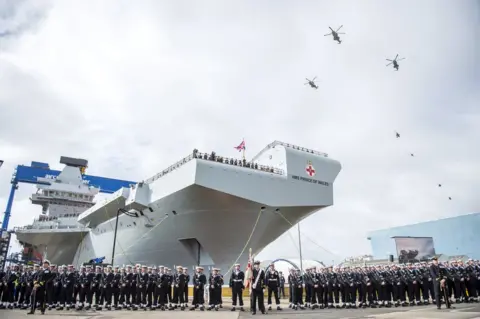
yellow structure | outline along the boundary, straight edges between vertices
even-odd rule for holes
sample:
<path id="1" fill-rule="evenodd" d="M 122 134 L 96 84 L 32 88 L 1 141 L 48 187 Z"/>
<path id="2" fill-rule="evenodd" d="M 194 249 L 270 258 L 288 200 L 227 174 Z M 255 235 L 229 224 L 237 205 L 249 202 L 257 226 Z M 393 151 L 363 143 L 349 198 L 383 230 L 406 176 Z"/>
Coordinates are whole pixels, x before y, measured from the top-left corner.
<path id="1" fill-rule="evenodd" d="M 232 293 L 231 288 L 227 287 L 222 287 L 222 297 L 226 298 L 230 298 L 232 297 Z M 193 286 L 189 286 L 188 290 L 189 290 L 188 294 L 189 296 L 193 296 Z M 246 288 L 243 292 L 243 297 L 248 297 L 249 295 L 249 290 L 247 289 Z M 289 297 L 288 287 L 285 290 L 285 296 L 288 297 Z M 267 296 L 267 289 L 265 289 L 265 296 Z"/>

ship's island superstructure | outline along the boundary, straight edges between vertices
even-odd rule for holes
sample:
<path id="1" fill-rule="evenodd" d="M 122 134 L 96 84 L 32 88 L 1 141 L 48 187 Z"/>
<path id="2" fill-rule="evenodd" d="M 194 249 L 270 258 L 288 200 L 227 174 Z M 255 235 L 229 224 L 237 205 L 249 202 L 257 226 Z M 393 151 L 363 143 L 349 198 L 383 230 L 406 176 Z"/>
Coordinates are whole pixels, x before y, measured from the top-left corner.
<path id="1" fill-rule="evenodd" d="M 115 264 L 178 265 L 190 267 L 194 265 L 215 265 L 225 272 L 236 262 L 245 264 L 248 258 L 248 246 L 256 254 L 294 225 L 317 210 L 333 205 L 333 184 L 341 168 L 340 163 L 323 153 L 276 141 L 267 146 L 249 162 L 194 151 L 188 156 L 152 177 L 129 187 L 123 187 L 105 199 L 94 204 L 93 199 L 99 191 L 83 182 L 81 167 L 85 167 L 87 163 L 68 163 L 59 176 L 38 186 L 38 192 L 31 197 L 32 203 L 42 205 L 42 214 L 30 225 L 15 229 L 17 240 L 26 245 L 32 245 L 37 254 L 46 257 L 56 264 L 72 263 L 77 266 L 94 258 L 106 257 L 105 262 L 111 262 L 114 237 L 116 227 Z"/>

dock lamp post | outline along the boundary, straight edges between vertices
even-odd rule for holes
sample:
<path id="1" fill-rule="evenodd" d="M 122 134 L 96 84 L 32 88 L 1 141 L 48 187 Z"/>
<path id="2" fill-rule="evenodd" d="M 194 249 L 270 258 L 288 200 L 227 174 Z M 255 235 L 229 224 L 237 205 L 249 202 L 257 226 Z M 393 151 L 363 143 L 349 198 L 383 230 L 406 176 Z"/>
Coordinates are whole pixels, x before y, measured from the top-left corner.
<path id="1" fill-rule="evenodd" d="M 114 265 L 115 249 L 116 245 L 116 241 L 118 225 L 118 221 L 120 213 L 124 213 L 126 215 L 130 217 L 137 218 L 139 217 L 137 213 L 135 212 L 130 212 L 125 209 L 121 208 L 117 209 L 116 220 L 115 226 L 114 233 L 113 245 L 111 262 L 112 266 Z"/>

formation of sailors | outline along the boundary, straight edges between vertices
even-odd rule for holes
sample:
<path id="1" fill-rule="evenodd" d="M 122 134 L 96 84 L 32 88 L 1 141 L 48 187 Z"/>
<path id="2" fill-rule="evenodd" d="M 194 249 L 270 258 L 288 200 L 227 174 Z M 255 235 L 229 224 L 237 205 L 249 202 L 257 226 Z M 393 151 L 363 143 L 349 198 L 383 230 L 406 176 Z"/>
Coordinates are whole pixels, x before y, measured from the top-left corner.
<path id="1" fill-rule="evenodd" d="M 222 306 L 222 289 L 224 278 L 217 267 L 207 276 L 202 267 L 197 267 L 191 278 L 186 268 L 178 266 L 174 272 L 167 267 L 128 266 L 124 268 L 83 265 L 77 272 L 72 265 L 57 268 L 45 260 L 42 268 L 38 265 L 25 267 L 15 266 L 0 274 L 0 309 L 29 309 L 32 315 L 38 307 L 42 313 L 54 308 L 58 310 L 81 309 L 134 310 L 176 310 L 219 310 Z M 436 285 L 441 281 L 446 283 L 447 296 L 453 296 L 450 302 L 477 302 L 480 291 L 480 265 L 478 261 L 469 260 L 465 265 L 462 261 L 445 263 L 435 268 L 437 262 L 397 265 L 333 268 L 306 269 L 303 275 L 297 270 L 291 270 L 287 282 L 290 293 L 290 309 L 303 309 L 389 307 L 424 305 L 437 302 L 438 308 L 442 298 Z M 280 297 L 285 279 L 272 263 L 266 271 L 260 269 L 260 262 L 255 261 L 251 286 L 250 310 L 255 314 L 257 309 L 263 313 L 275 308 L 281 312 Z M 245 274 L 236 263 L 228 284 L 232 290 L 232 311 L 245 311 L 242 294 L 245 288 Z M 189 307 L 188 284 L 193 283 L 193 299 Z M 264 304 L 264 293 L 267 292 L 267 309 Z M 272 306 L 272 296 L 276 304 Z"/>
<path id="2" fill-rule="evenodd" d="M 46 260 L 42 268 L 38 265 L 26 267 L 16 266 L 0 274 L 0 297 L 2 301 L 0 309 L 30 309 L 29 314 L 33 314 L 38 307 L 42 313 L 54 308 L 58 310 L 83 309 L 87 310 L 91 309 L 100 310 L 104 307 L 108 310 L 117 309 L 142 310 L 173 310 L 178 308 L 184 311 L 188 306 L 188 285 L 191 281 L 187 269 L 180 266 L 176 267 L 176 272 L 172 273 L 170 268 L 162 266 L 157 268 L 138 265 L 134 266 L 129 265 L 121 269 L 117 266 L 83 266 L 77 272 L 72 265 L 57 267 Z M 203 310 L 217 310 L 222 307 L 221 291 L 223 283 L 223 276 L 219 273 L 219 269 L 214 268 L 208 279 L 203 272 L 204 268 L 199 266 L 192 277 L 193 289 L 193 298 L 190 310 L 198 309 Z M 209 293 L 209 305 L 205 307 L 204 293 L 206 289 Z"/>
<path id="3" fill-rule="evenodd" d="M 440 280 L 445 279 L 449 301 L 458 303 L 465 302 L 479 302 L 478 297 L 480 293 L 480 265 L 478 261 L 469 260 L 466 264 L 459 260 L 439 265 L 440 275 L 431 269 L 438 261 L 401 265 L 395 264 L 382 266 L 348 267 L 334 269 L 332 267 L 317 269 L 306 269 L 305 275 L 300 275 L 299 270 L 292 270 L 288 278 L 290 293 L 290 308 L 296 309 L 315 308 L 344 308 L 389 307 L 427 305 L 431 302 L 437 303 L 438 295 L 443 299 L 441 294 L 436 293 L 435 286 Z"/>

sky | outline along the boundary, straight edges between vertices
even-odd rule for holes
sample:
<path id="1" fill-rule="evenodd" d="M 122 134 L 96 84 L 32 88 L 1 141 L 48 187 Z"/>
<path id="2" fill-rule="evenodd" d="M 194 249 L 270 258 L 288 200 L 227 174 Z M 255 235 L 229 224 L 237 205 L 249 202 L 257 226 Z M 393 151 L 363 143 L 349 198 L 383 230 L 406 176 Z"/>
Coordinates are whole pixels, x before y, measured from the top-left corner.
<path id="1" fill-rule="evenodd" d="M 301 224 L 303 257 L 325 261 L 371 252 L 366 233 L 372 230 L 480 211 L 480 147 L 480 89 L 480 1 L 471 0 L 407 1 L 224 1 L 220 0 L 192 1 L 92 1 L 0 0 L 0 156 L 5 162 L 0 171 L 0 207 L 5 208 L 14 166 L 41 160 L 60 170 L 60 155 L 89 159 L 89 174 L 129 180 L 142 180 L 162 170 L 188 154 L 194 148 L 227 156 L 239 156 L 233 148 L 244 138 L 247 146 L 246 158 L 251 158 L 270 142 L 278 140 L 318 150 L 341 162 L 343 168 L 334 184 L 334 205 L 311 216 Z M 40 213 L 40 207 L 31 205 L 28 198 L 35 190 L 33 186 L 21 185 L 16 196 L 10 227 L 24 225 Z M 298 257 L 297 232 L 295 227 L 269 246 L 260 254 L 261 258 Z M 340 26 L 345 33 L 341 46 L 325 35 Z M 397 54 L 404 58 L 398 72 L 385 64 Z M 318 78 L 318 91 L 304 85 L 305 78 Z"/>

